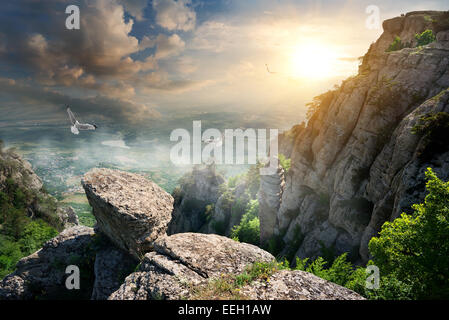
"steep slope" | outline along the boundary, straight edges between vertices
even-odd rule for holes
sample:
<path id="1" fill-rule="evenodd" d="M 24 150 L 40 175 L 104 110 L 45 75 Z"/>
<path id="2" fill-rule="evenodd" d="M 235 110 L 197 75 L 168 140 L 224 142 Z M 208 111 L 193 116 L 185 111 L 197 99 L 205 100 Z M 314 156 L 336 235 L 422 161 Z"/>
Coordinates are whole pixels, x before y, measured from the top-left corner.
<path id="1" fill-rule="evenodd" d="M 42 249 L 19 261 L 17 270 L 0 281 L 0 299 L 102 299 L 121 300 L 164 299 L 193 299 L 215 282 L 240 274 L 255 263 L 267 265 L 275 281 L 270 284 L 268 277 L 261 277 L 243 287 L 246 298 L 259 299 L 364 299 L 359 294 L 335 284 L 301 271 L 284 270 L 274 274 L 274 257 L 269 253 L 253 245 L 238 242 L 223 236 L 194 233 L 180 233 L 169 236 L 164 233 L 168 224 L 167 216 L 171 215 L 173 200 L 170 195 L 140 175 L 107 169 L 95 169 L 83 176 L 83 184 L 95 215 L 100 222 L 95 229 L 79 226 L 64 230 L 61 234 L 45 243 Z M 68 290 L 65 285 L 67 277 L 65 270 L 68 265 L 77 265 L 80 270 L 80 290 Z M 207 298 L 216 297 L 208 294 Z"/>
<path id="2" fill-rule="evenodd" d="M 33 171 L 30 163 L 24 160 L 11 149 L 7 150 L 2 150 L 0 141 L 0 278 L 15 269 L 16 262 L 22 257 L 28 255 L 39 248 L 47 240 L 51 238 L 66 227 L 78 224 L 78 219 L 72 208 L 59 208 L 56 200 L 44 190 L 41 180 Z"/>
<path id="3" fill-rule="evenodd" d="M 449 109 L 449 12 L 413 12 L 404 16 L 384 21 L 384 32 L 377 42 L 372 44 L 359 69 L 358 75 L 343 81 L 340 87 L 317 98 L 314 106 L 316 110 L 306 126 L 297 126 L 283 135 L 279 151 L 291 158 L 291 168 L 285 176 L 278 177 L 277 185 L 284 185 L 277 202 L 270 199 L 271 206 L 261 206 L 260 216 L 273 216 L 269 225 L 261 221 L 262 243 L 273 237 L 282 237 L 285 244 L 284 252 L 295 252 L 298 257 L 312 257 L 323 253 L 324 248 L 337 254 L 350 251 L 353 261 L 365 262 L 369 259 L 368 242 L 379 231 L 382 224 L 397 217 L 402 212 L 410 212 L 410 205 L 424 200 L 424 169 L 431 166 L 441 178 L 447 179 L 449 175 L 448 134 L 445 115 Z M 416 47 L 415 34 L 420 34 L 429 28 L 436 34 L 436 41 L 428 45 Z M 397 35 L 409 47 L 398 51 L 386 52 Z M 261 183 L 262 202 L 266 200 L 263 195 L 269 193 Z M 431 133 L 433 128 L 441 134 Z"/>
<path id="4" fill-rule="evenodd" d="M 175 199 L 173 217 L 168 230 L 168 234 L 173 234 L 183 232 L 190 232 L 213 233 L 223 235 L 230 236 L 233 227 L 239 224 L 251 201 L 255 199 L 259 188 L 259 169 L 255 166 L 251 167 L 246 174 L 234 177 L 226 181 L 222 175 L 216 171 L 215 165 L 207 165 L 203 167 L 196 167 L 182 178 L 178 187 L 174 190 L 173 195 Z"/>

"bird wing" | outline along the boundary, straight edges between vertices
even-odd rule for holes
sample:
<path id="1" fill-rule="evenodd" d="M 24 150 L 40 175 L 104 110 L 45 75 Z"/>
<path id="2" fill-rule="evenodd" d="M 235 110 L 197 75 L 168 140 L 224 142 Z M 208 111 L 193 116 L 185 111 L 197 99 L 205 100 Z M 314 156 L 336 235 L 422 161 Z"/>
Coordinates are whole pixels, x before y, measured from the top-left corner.
<path id="1" fill-rule="evenodd" d="M 79 123 L 76 125 L 78 130 L 96 130 L 96 127 L 93 125 L 89 124 L 85 123 L 87 124 L 81 124 Z"/>
<path id="2" fill-rule="evenodd" d="M 267 64 L 265 64 L 266 66 L 267 72 L 271 74 L 276 74 L 276 72 L 274 72 L 270 71 L 270 70 Z"/>
<path id="3" fill-rule="evenodd" d="M 69 107 L 67 107 L 67 112 L 69 116 L 70 121 L 72 125 L 75 125 L 76 121 L 75 117 Z"/>
<path id="4" fill-rule="evenodd" d="M 71 132 L 76 135 L 80 134 L 79 133 L 79 132 L 76 126 L 74 125 L 72 126 L 71 127 Z"/>

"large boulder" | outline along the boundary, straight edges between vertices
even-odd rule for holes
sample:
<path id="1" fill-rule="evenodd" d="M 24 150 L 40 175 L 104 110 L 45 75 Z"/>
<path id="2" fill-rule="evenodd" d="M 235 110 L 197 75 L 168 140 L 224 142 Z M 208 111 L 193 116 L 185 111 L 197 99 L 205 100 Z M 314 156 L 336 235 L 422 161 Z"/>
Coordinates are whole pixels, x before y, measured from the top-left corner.
<path id="1" fill-rule="evenodd" d="M 112 300 L 150 300 L 169 299 L 169 300 L 206 298 L 210 299 L 219 298 L 223 293 L 209 289 L 212 282 L 219 279 L 224 282 L 241 273 L 249 266 L 256 262 L 263 262 L 268 263 L 274 261 L 274 257 L 266 251 L 252 245 L 236 242 L 223 236 L 189 233 L 184 233 L 161 238 L 155 242 L 155 252 L 147 253 L 138 271 L 128 276 L 122 286 L 108 298 Z M 253 281 L 240 289 L 237 298 L 259 300 L 363 300 L 361 296 L 350 290 L 303 271 L 282 270 L 274 273 L 269 279 L 261 279 Z"/>
<path id="2" fill-rule="evenodd" d="M 98 230 L 103 233 L 118 247 L 128 252 L 137 259 L 141 259 L 145 253 L 152 249 L 154 241 L 160 236 L 165 234 L 172 216 L 173 204 L 173 198 L 166 192 L 154 183 L 140 175 L 111 169 L 94 169 L 84 175 L 82 182 L 89 202 L 93 209 L 93 213 L 96 218 Z"/>
<path id="3" fill-rule="evenodd" d="M 245 267 L 255 262 L 270 262 L 275 258 L 269 253 L 253 245 L 237 242 L 226 237 L 210 234 L 183 233 L 159 238 L 154 245 L 155 252 L 147 253 L 138 271 L 128 276 L 120 289 L 113 293 L 109 299 L 116 300 L 176 299 L 189 298 L 191 286 L 198 285 L 212 279 L 218 278 L 223 274 L 238 274 L 244 271 Z"/>

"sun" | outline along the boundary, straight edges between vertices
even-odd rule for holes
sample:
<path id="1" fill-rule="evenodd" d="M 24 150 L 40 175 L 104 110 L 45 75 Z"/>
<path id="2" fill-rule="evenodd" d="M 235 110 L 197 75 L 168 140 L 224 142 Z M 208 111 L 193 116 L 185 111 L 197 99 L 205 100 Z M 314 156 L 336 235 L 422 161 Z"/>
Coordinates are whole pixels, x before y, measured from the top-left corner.
<path id="1" fill-rule="evenodd" d="M 318 43 L 310 43 L 308 44 L 303 44 L 295 46 L 291 56 L 290 60 L 291 75 L 295 78 L 318 79 L 328 78 L 334 75 L 336 71 L 336 66 L 338 62 L 338 58 L 336 52 L 331 48 Z"/>

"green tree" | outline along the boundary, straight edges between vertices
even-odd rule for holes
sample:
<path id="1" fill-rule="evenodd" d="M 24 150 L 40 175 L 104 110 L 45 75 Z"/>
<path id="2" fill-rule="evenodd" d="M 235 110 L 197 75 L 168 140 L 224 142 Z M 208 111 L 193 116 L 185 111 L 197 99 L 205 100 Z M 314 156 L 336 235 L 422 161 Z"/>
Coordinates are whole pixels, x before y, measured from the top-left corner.
<path id="1" fill-rule="evenodd" d="M 16 242 L 10 240 L 6 237 L 0 234 L 0 280 L 5 276 L 10 273 L 14 270 L 15 266 L 19 260 L 23 255 L 20 249 L 20 245 Z"/>
<path id="2" fill-rule="evenodd" d="M 420 46 L 424 46 L 433 42 L 436 40 L 436 36 L 434 35 L 433 31 L 428 29 L 429 30 L 427 30 L 420 34 L 416 34 L 415 37 L 415 38 L 417 41 L 417 45 Z"/>
<path id="3" fill-rule="evenodd" d="M 19 243 L 21 247 L 21 251 L 25 254 L 30 254 L 36 251 L 49 239 L 55 237 L 58 233 L 55 228 L 50 226 L 42 220 L 34 220 L 27 224 L 24 228 L 20 236 Z"/>
<path id="4" fill-rule="evenodd" d="M 257 200 L 251 200 L 247 206 L 247 210 L 244 215 L 243 215 L 239 225 L 233 227 L 231 234 L 231 238 L 239 241 L 256 245 L 259 245 L 260 241 L 260 222 L 258 216 L 259 204 Z"/>
<path id="5" fill-rule="evenodd" d="M 286 172 L 288 172 L 291 166 L 291 159 L 287 159 L 284 154 L 279 154 L 279 162 L 281 166 L 284 170 Z"/>
<path id="6" fill-rule="evenodd" d="M 391 52 L 400 50 L 406 47 L 407 46 L 403 44 L 401 38 L 398 36 L 396 36 L 394 40 L 390 45 L 386 52 Z"/>
<path id="7" fill-rule="evenodd" d="M 374 258 L 374 264 L 378 266 L 382 273 L 387 275 L 399 282 L 403 286 L 407 287 L 411 298 L 420 299 L 449 298 L 449 182 L 442 182 L 429 167 L 426 172 L 427 183 L 426 188 L 428 192 L 424 203 L 413 205 L 414 215 L 403 214 L 392 222 L 387 222 L 383 225 L 378 237 L 371 239 L 369 246 L 370 252 Z"/>

